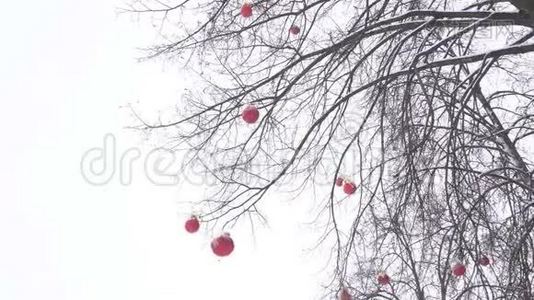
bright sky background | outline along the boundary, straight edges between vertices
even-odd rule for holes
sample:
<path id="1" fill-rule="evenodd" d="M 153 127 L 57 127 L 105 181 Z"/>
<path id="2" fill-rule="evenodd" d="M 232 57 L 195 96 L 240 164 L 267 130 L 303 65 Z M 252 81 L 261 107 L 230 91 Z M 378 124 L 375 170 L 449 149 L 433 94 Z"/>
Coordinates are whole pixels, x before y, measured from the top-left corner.
<path id="1" fill-rule="evenodd" d="M 68 0 L 30 1 L 4 1 L 0 9 L 0 35 L 2 39 L 0 54 L 0 83 L 2 147 L 0 147 L 2 192 L 0 202 L 0 299 L 15 300 L 62 300 L 121 300 L 244 299 L 267 300 L 280 299 L 305 300 L 318 298 L 324 291 L 321 285 L 323 260 L 306 252 L 316 238 L 302 222 L 311 220 L 299 206 L 274 202 L 270 206 L 270 228 L 257 228 L 253 239 L 248 224 L 239 225 L 233 233 L 237 248 L 231 257 L 218 261 L 208 247 L 212 232 L 203 231 L 196 235 L 187 235 L 183 229 L 184 218 L 191 212 L 182 210 L 179 200 L 196 201 L 203 197 L 203 187 L 185 185 L 180 188 L 155 186 L 146 179 L 139 164 L 135 165 L 132 185 L 122 186 L 117 175 L 106 186 L 90 186 L 80 175 L 80 160 L 86 150 L 102 146 L 104 136 L 109 132 L 116 136 L 118 156 L 131 147 L 143 145 L 140 136 L 122 128 L 131 122 L 122 106 L 136 101 L 145 110 L 156 110 L 176 102 L 183 87 L 177 67 L 156 62 L 138 64 L 134 58 L 140 55 L 135 48 L 150 43 L 153 32 L 125 16 L 117 17 L 114 9 L 121 3 L 108 0 L 80 1 Z M 148 146 L 140 150 L 146 156 Z"/>

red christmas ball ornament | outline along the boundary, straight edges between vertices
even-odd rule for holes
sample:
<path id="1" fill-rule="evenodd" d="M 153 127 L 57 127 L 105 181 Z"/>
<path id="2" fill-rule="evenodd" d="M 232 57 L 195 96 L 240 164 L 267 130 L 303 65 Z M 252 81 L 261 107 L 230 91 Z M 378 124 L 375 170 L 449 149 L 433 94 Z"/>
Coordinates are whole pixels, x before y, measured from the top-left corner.
<path id="1" fill-rule="evenodd" d="M 343 188 L 344 192 L 348 195 L 354 194 L 356 190 L 356 185 L 354 183 L 350 182 L 345 182 Z"/>
<path id="2" fill-rule="evenodd" d="M 344 182 L 343 178 L 339 177 L 336 179 L 336 183 L 335 181 L 336 186 L 340 187 L 342 186 Z"/>
<path id="3" fill-rule="evenodd" d="M 229 233 L 224 233 L 224 234 L 214 239 L 211 243 L 211 247 L 214 254 L 221 257 L 227 256 L 231 254 L 233 252 L 234 248 L 234 243 Z"/>
<path id="4" fill-rule="evenodd" d="M 352 300 L 352 298 L 347 289 L 343 288 L 339 295 L 339 300 Z"/>
<path id="5" fill-rule="evenodd" d="M 298 35 L 300 32 L 300 27 L 297 26 L 297 25 L 293 25 L 289 28 L 289 32 L 294 35 Z"/>
<path id="6" fill-rule="evenodd" d="M 484 266 L 488 266 L 490 263 L 490 259 L 485 255 L 481 255 L 478 260 L 479 265 Z"/>
<path id="7" fill-rule="evenodd" d="M 377 277 L 377 280 L 380 285 L 388 285 L 390 282 L 390 277 L 385 273 L 379 273 Z"/>
<path id="8" fill-rule="evenodd" d="M 241 115 L 243 120 L 247 123 L 249 124 L 253 124 L 254 123 L 258 120 L 259 116 L 259 112 L 257 108 L 253 105 L 247 105 L 243 110 Z"/>
<path id="9" fill-rule="evenodd" d="M 193 233 L 197 232 L 200 226 L 199 220 L 194 216 L 193 216 L 185 222 L 185 228 L 187 232 L 192 233 Z"/>
<path id="10" fill-rule="evenodd" d="M 452 274 L 455 276 L 459 277 L 464 275 L 466 271 L 466 266 L 461 263 L 455 263 L 452 267 Z"/>
<path id="11" fill-rule="evenodd" d="M 250 3 L 246 2 L 242 5 L 240 13 L 242 17 L 247 18 L 252 16 L 252 5 Z"/>

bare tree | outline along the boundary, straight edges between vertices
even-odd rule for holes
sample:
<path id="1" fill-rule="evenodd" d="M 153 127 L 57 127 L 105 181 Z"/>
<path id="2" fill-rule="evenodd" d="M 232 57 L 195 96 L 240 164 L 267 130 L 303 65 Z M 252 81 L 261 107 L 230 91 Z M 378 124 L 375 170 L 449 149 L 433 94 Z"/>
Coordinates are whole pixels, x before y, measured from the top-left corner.
<path id="1" fill-rule="evenodd" d="M 281 188 L 290 177 L 295 194 L 312 187 L 322 196 L 318 209 L 325 222 L 321 242 L 331 247 L 334 258 L 330 296 L 344 288 L 356 299 L 534 299 L 533 283 L 534 269 L 534 207 L 531 153 L 534 129 L 533 53 L 534 1 L 416 0 L 260 0 L 250 3 L 254 12 L 248 19 L 240 15 L 241 1 L 137 0 L 126 10 L 150 18 L 158 27 L 164 42 L 149 48 L 147 58 L 170 57 L 203 81 L 180 101 L 175 119 L 152 122 L 140 118 L 142 130 L 167 133 L 173 148 L 185 147 L 192 150 L 187 162 L 199 164 L 218 182 L 212 197 L 198 204 L 203 221 L 226 229 L 245 217 L 262 221 L 261 204 L 267 193 Z M 334 182 L 339 177 L 356 184 L 357 192 L 349 197 L 356 205 L 349 210 L 339 210 L 340 195 Z M 253 105 L 261 111 L 258 123 L 245 125 L 240 114 L 245 105 Z M 450 270 L 454 262 L 467 266 L 466 275 L 457 277 Z M 381 286 L 376 279 L 377 272 L 386 272 L 392 281 Z M 479 262 L 482 257 L 490 258 L 490 265 Z"/>

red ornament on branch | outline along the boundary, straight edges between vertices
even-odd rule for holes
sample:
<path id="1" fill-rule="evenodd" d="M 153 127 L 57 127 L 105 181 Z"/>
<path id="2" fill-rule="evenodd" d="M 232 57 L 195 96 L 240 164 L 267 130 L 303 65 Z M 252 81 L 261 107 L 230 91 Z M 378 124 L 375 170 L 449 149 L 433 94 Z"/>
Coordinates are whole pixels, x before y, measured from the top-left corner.
<path id="1" fill-rule="evenodd" d="M 186 221 L 185 226 L 186 231 L 190 233 L 194 233 L 197 232 L 200 226 L 198 219 L 194 216 L 190 216 L 192 217 Z"/>
<path id="2" fill-rule="evenodd" d="M 387 274 L 382 272 L 383 273 L 379 273 L 377 277 L 377 280 L 380 285 L 388 285 L 390 282 L 390 278 Z"/>
<path id="3" fill-rule="evenodd" d="M 336 186 L 340 187 L 342 186 L 344 182 L 343 178 L 339 177 L 336 179 L 336 183 L 335 181 Z"/>
<path id="4" fill-rule="evenodd" d="M 452 267 L 452 274 L 457 277 L 463 276 L 465 274 L 466 270 L 466 268 L 464 264 L 460 263 L 455 263 Z"/>
<path id="5" fill-rule="evenodd" d="M 243 120 L 247 123 L 249 124 L 253 124 L 254 123 L 258 120 L 259 116 L 259 112 L 257 108 L 253 105 L 247 105 L 243 110 L 241 115 Z"/>
<path id="6" fill-rule="evenodd" d="M 250 3 L 246 2 L 242 5 L 240 13 L 242 17 L 247 18 L 252 16 L 252 5 Z"/>
<path id="7" fill-rule="evenodd" d="M 348 195 L 354 194 L 356 190 L 356 185 L 354 183 L 346 181 L 344 184 L 343 189 L 344 192 Z"/>
<path id="8" fill-rule="evenodd" d="M 484 266 L 488 266 L 490 263 L 490 259 L 485 255 L 481 255 L 478 260 L 479 265 Z"/>
<path id="9" fill-rule="evenodd" d="M 211 243 L 211 247 L 214 254 L 221 257 L 227 256 L 231 254 L 233 252 L 234 248 L 234 243 L 229 233 L 224 233 L 224 234 L 214 239 Z"/>
<path id="10" fill-rule="evenodd" d="M 300 27 L 297 26 L 297 25 L 293 25 L 289 28 L 289 32 L 294 35 L 298 35 L 300 32 Z"/>
<path id="11" fill-rule="evenodd" d="M 339 295 L 339 300 L 352 300 L 352 298 L 347 289 L 343 288 Z"/>

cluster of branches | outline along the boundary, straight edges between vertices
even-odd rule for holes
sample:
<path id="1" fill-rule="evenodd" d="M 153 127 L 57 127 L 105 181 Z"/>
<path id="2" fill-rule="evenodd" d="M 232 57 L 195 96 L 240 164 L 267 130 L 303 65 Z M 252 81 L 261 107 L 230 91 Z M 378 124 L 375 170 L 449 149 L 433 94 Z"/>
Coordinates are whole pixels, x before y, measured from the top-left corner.
<path id="1" fill-rule="evenodd" d="M 214 196 L 199 203 L 202 220 L 225 228 L 246 217 L 263 219 L 260 209 L 266 194 L 290 182 L 295 192 L 318 186 L 323 196 L 317 207 L 324 221 L 324 235 L 319 238 L 334 254 L 331 289 L 332 296 L 344 287 L 357 299 L 534 299 L 533 282 L 534 267 L 532 162 L 528 158 L 534 132 L 534 91 L 531 84 L 534 46 L 534 9 L 531 1 L 419 0 L 259 0 L 252 3 L 254 14 L 247 20 L 238 15 L 242 3 L 236 0 L 191 1 L 187 0 L 137 0 L 126 10 L 150 17 L 159 27 L 163 43 L 149 48 L 147 58 L 168 57 L 175 59 L 191 73 L 203 79 L 203 88 L 187 93 L 178 106 L 177 118 L 153 123 L 140 119 L 142 130 L 169 133 L 169 141 L 177 148 L 183 146 L 191 150 L 188 161 L 202 166 L 218 182 Z M 357 194 L 346 200 L 356 203 L 351 209 L 340 209 L 334 182 L 341 174 L 358 184 Z M 242 107 L 252 103 L 261 110 L 260 120 L 253 126 L 245 125 L 239 117 Z M 450 263 L 460 260 L 469 267 L 465 278 L 451 277 Z M 392 279 L 392 285 L 381 288 L 374 279 L 377 271 L 386 271 Z M 487 268 L 475 264 L 481 254 L 491 256 L 493 263 Z M 287 32 L 291 24 L 302 28 L 298 37 Z"/>

